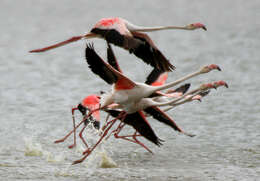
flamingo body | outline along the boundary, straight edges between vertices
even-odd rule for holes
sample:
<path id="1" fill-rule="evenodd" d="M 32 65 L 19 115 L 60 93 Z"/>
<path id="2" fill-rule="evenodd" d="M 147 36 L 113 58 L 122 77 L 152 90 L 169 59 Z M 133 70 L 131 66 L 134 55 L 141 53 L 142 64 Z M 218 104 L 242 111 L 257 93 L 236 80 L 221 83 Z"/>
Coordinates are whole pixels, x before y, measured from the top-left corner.
<path id="1" fill-rule="evenodd" d="M 120 72 L 107 63 L 101 58 L 99 56 L 95 51 L 92 45 L 88 45 L 85 50 L 86 60 L 88 64 L 93 73 L 97 74 L 99 76 L 108 83 L 113 85 L 111 92 L 105 95 L 105 97 L 101 103 L 101 107 L 105 107 L 112 103 L 116 103 L 119 104 L 127 109 L 126 106 L 130 105 L 130 106 L 139 101 L 143 98 L 148 97 L 157 91 L 169 88 L 189 78 L 193 77 L 202 73 L 206 73 L 214 69 L 221 69 L 217 65 L 213 64 L 204 67 L 198 72 L 196 72 L 174 82 L 159 86 L 151 86 L 144 83 L 135 82 L 131 80 Z M 120 85 L 122 84 L 123 89 L 117 88 L 122 86 Z M 126 87 L 124 85 L 132 85 Z"/>

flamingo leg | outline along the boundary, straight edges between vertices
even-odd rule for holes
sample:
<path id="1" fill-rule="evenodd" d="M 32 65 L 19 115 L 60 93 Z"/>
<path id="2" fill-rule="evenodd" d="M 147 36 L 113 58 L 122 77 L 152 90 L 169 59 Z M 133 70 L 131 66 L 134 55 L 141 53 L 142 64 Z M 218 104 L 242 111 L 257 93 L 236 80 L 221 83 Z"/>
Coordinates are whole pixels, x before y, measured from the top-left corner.
<path id="1" fill-rule="evenodd" d="M 89 113 L 89 114 L 85 116 L 84 117 L 80 123 L 78 123 L 78 125 L 74 127 L 75 128 L 71 131 L 65 136 L 61 139 L 55 141 L 54 143 L 58 143 L 63 142 L 73 133 L 74 133 L 79 126 L 83 123 L 91 116 L 93 112 L 100 110 L 100 108 L 94 110 L 90 112 Z"/>
<path id="2" fill-rule="evenodd" d="M 80 159 L 73 162 L 72 164 L 77 164 L 83 162 L 92 152 L 100 143 L 107 134 L 108 132 L 117 120 L 117 119 L 122 118 L 123 118 L 127 115 L 126 114 L 125 112 L 122 112 L 118 117 L 108 122 L 105 127 L 104 130 L 103 134 L 97 142 L 92 148 L 88 148 L 87 150 L 83 152 L 84 156 Z"/>
<path id="3" fill-rule="evenodd" d="M 117 128 L 112 131 L 106 138 L 106 140 L 110 138 L 109 137 L 113 134 L 119 133 L 120 131 L 125 125 L 124 123 L 120 121 L 120 122 Z"/>
<path id="4" fill-rule="evenodd" d="M 120 138 L 134 143 L 138 144 L 148 151 L 149 152 L 153 154 L 153 152 L 146 146 L 135 137 L 139 136 L 143 136 L 139 134 L 138 135 L 136 130 L 135 133 L 132 135 L 126 135 L 120 136 L 118 135 L 123 127 L 119 130 L 119 131 L 114 134 L 115 139 L 116 138 Z M 129 139 L 128 137 L 132 137 L 134 139 Z"/>
<path id="5" fill-rule="evenodd" d="M 79 109 L 75 107 L 76 108 L 72 108 L 71 112 L 72 110 L 72 119 L 73 123 L 74 137 L 73 144 L 68 146 L 69 150 L 70 149 L 76 146 L 76 137 L 75 124 L 75 120 L 74 111 Z"/>
<path id="6" fill-rule="evenodd" d="M 83 36 L 75 36 L 69 39 L 58 43 L 50 46 L 38 49 L 35 49 L 28 52 L 32 53 L 35 53 L 42 52 L 52 49 L 62 46 L 63 46 L 69 43 L 77 41 L 83 38 Z"/>
<path id="7" fill-rule="evenodd" d="M 133 138 L 136 142 L 136 143 L 140 145 L 144 148 L 149 152 L 153 154 L 153 152 L 141 142 L 136 138 L 136 136 L 140 136 L 142 135 L 137 135 L 137 130 L 133 136 Z"/>
<path id="8" fill-rule="evenodd" d="M 85 129 L 87 125 L 84 125 L 84 126 L 81 131 L 80 130 L 79 136 L 86 147 L 88 148 L 88 144 L 87 143 L 83 137 L 83 135 L 82 134 Z"/>

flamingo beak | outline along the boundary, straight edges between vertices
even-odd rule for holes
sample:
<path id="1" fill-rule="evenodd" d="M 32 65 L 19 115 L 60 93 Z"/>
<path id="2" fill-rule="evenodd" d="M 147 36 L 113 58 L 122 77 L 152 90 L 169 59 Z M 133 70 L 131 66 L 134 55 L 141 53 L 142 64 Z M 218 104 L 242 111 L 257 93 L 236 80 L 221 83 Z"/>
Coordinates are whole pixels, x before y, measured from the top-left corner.
<path id="1" fill-rule="evenodd" d="M 220 67 L 219 66 L 215 64 L 212 64 L 208 66 L 210 69 L 217 69 L 218 71 L 222 71 Z"/>
<path id="2" fill-rule="evenodd" d="M 206 25 L 205 27 L 203 24 L 202 29 L 206 31 L 207 31 Z"/>
<path id="3" fill-rule="evenodd" d="M 201 28 L 206 31 L 207 31 L 207 29 L 205 25 L 201 23 L 195 23 L 191 24 L 195 29 L 200 28 Z"/>
<path id="4" fill-rule="evenodd" d="M 229 88 L 228 84 L 225 82 L 224 82 L 223 86 L 226 86 L 224 87 Z"/>

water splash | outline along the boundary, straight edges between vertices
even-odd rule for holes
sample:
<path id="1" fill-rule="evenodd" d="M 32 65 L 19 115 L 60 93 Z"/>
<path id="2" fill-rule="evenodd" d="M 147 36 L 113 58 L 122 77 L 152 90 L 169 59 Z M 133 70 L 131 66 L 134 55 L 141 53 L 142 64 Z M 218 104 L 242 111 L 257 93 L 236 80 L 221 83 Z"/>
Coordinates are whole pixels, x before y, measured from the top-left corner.
<path id="1" fill-rule="evenodd" d="M 51 153 L 46 151 L 45 153 L 44 151 L 44 156 L 46 157 L 46 161 L 49 162 L 53 163 L 62 162 L 66 159 L 65 158 L 63 154 L 55 155 L 54 155 Z"/>
<path id="2" fill-rule="evenodd" d="M 46 158 L 46 161 L 49 162 L 55 163 L 64 161 L 65 160 L 65 156 L 62 154 L 57 155 L 53 155 L 52 153 L 48 151 L 43 149 L 40 143 L 33 141 L 32 138 L 25 138 L 25 156 L 35 156 L 42 157 Z"/>
<path id="3" fill-rule="evenodd" d="M 101 161 L 99 167 L 102 168 L 114 168 L 118 167 L 116 163 L 112 158 L 108 156 L 106 151 L 102 151 L 104 152 L 100 152 L 99 154 L 101 157 Z"/>
<path id="4" fill-rule="evenodd" d="M 43 155 L 43 151 L 42 147 L 40 143 L 33 143 L 32 139 L 28 138 L 26 138 L 25 141 L 25 156 L 41 156 Z"/>

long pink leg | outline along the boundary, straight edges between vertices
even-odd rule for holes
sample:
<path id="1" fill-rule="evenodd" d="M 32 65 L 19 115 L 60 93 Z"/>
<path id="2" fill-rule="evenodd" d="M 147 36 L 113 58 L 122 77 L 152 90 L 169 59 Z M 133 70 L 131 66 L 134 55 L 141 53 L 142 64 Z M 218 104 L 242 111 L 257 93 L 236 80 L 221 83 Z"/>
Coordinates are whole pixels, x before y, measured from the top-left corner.
<path id="1" fill-rule="evenodd" d="M 76 127 L 65 136 L 61 139 L 55 141 L 54 143 L 58 143 L 63 142 L 73 133 L 74 133 L 79 126 L 83 123 L 85 122 L 85 120 L 89 118 L 93 112 L 100 110 L 100 108 L 94 110 L 90 112 L 89 113 L 89 114 L 83 118 L 83 119 L 80 123 L 79 122 L 77 126 L 74 126 Z"/>
<path id="2" fill-rule="evenodd" d="M 100 139 L 99 140 L 91 149 L 87 149 L 87 150 L 83 152 L 83 155 L 89 152 L 89 150 L 91 150 L 91 153 L 95 148 L 102 140 L 107 134 L 108 132 L 114 124 L 119 118 L 119 116 L 122 116 L 120 115 L 116 118 L 115 118 L 112 120 L 108 122 L 107 123 L 104 127 L 104 131 L 103 134 L 102 134 Z M 123 114 L 122 114 L 123 116 L 125 115 Z"/>
<path id="3" fill-rule="evenodd" d="M 121 114 L 116 118 L 108 122 L 107 125 L 106 125 L 104 130 L 105 130 L 103 134 L 96 144 L 90 149 L 90 148 L 88 149 L 84 152 L 83 153 L 84 155 L 85 156 L 80 159 L 73 162 L 72 164 L 77 164 L 83 162 L 91 153 L 99 144 L 107 134 L 108 132 L 114 124 L 115 123 L 117 119 L 122 118 L 120 117 L 124 118 L 126 114 L 124 112 Z"/>
<path id="4" fill-rule="evenodd" d="M 85 145 L 88 149 L 88 144 L 87 143 L 83 137 L 82 134 L 86 127 L 86 125 L 84 125 L 84 126 L 81 131 L 80 130 L 79 136 L 84 144 L 85 144 Z"/>
<path id="5" fill-rule="evenodd" d="M 109 137 L 113 134 L 119 133 L 120 131 L 125 125 L 124 123 L 120 121 L 120 122 L 117 128 L 112 131 L 111 132 L 106 138 L 106 140 L 110 138 Z"/>
<path id="6" fill-rule="evenodd" d="M 117 128 L 110 133 L 106 138 L 106 141 L 113 133 L 114 135 L 114 137 L 118 139 L 119 138 L 124 139 L 124 140 L 132 142 L 138 144 L 147 150 L 148 152 L 153 153 L 150 149 L 138 140 L 137 140 L 136 136 L 141 136 L 143 135 L 139 135 L 135 134 L 138 132 L 134 131 L 136 132 L 132 135 L 125 135 L 119 136 L 119 134 L 124 126 L 127 125 L 122 121 L 124 120 L 120 120 L 120 122 Z M 130 137 L 133 139 L 128 138 Z"/>
<path id="7" fill-rule="evenodd" d="M 74 139 L 73 144 L 68 146 L 69 150 L 70 149 L 76 146 L 76 135 L 75 124 L 75 120 L 74 111 L 79 109 L 75 107 L 76 108 L 72 108 L 71 112 L 72 111 L 73 128 L 74 130 Z"/>
<path id="8" fill-rule="evenodd" d="M 138 144 L 147 150 L 148 152 L 153 153 L 150 149 L 141 142 L 138 140 L 137 140 L 136 136 L 141 136 L 143 136 L 139 134 L 137 135 L 137 131 L 134 131 L 136 132 L 132 135 L 127 135 L 119 136 L 118 134 L 120 133 L 121 129 L 119 131 L 114 134 L 115 138 L 120 138 L 134 143 Z M 134 139 L 134 140 L 127 138 L 130 137 Z"/>
<path id="9" fill-rule="evenodd" d="M 136 131 L 133 137 L 133 138 L 136 142 L 136 143 L 140 145 L 144 148 L 149 152 L 153 154 L 153 152 L 141 142 L 136 138 L 136 136 L 140 136 L 142 135 L 137 135 L 137 131 Z"/>
<path id="10" fill-rule="evenodd" d="M 44 48 L 36 49 L 29 51 L 31 53 L 35 53 L 42 52 L 52 49 L 62 46 L 63 46 L 69 43 L 77 41 L 83 38 L 83 36 L 75 36 L 69 39 L 58 43 Z"/>

